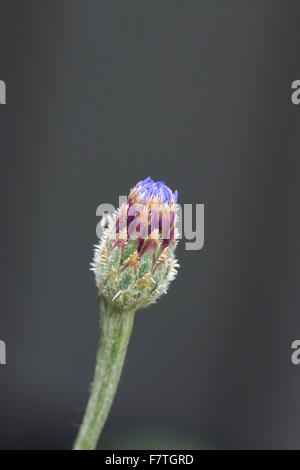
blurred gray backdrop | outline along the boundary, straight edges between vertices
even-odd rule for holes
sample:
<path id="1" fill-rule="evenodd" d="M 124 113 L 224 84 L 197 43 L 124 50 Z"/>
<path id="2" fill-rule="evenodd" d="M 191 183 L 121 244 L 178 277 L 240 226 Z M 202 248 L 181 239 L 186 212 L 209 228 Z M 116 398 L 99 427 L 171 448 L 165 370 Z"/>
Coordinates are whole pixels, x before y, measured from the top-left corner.
<path id="1" fill-rule="evenodd" d="M 96 207 L 103 202 L 118 203 L 118 194 L 126 194 L 131 186 L 147 176 L 166 181 L 173 189 L 178 189 L 180 203 L 205 203 L 205 248 L 200 251 L 186 251 L 182 242 L 179 247 L 180 271 L 168 294 L 155 305 L 138 313 L 123 377 L 103 436 L 102 447 L 219 448 L 300 448 L 300 367 L 291 365 L 291 341 L 300 338 L 300 309 L 299 138 L 300 108 L 291 103 L 291 82 L 300 78 L 299 40 L 300 5 L 295 1 L 182 0 L 148 1 L 50 0 L 0 0 L 0 78 L 7 83 L 7 105 L 0 105 L 1 205 L 1 298 L 0 337 L 7 345 L 7 366 L 0 366 L 0 445 L 2 449 L 70 449 L 87 401 L 98 338 L 98 316 L 95 285 L 89 267 L 96 238 Z"/>

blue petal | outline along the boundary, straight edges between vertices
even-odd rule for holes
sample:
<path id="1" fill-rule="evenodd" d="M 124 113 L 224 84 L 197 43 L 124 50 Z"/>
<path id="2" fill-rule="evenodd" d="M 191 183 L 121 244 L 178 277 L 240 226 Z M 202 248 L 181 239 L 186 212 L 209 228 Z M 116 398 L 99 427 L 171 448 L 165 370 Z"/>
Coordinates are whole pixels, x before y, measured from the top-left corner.
<path id="1" fill-rule="evenodd" d="M 177 202 L 178 196 L 178 192 L 176 191 L 173 193 L 169 187 L 165 183 L 161 181 L 155 182 L 149 177 L 140 182 L 136 185 L 136 189 L 143 203 L 147 202 L 147 201 L 152 199 L 156 199 L 160 202 L 170 204 L 173 202 Z"/>

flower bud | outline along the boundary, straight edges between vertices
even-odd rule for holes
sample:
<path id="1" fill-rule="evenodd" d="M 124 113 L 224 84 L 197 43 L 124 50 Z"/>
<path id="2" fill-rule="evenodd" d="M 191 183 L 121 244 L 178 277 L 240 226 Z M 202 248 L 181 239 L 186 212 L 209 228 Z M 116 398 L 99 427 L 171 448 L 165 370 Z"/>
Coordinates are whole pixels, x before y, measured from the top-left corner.
<path id="1" fill-rule="evenodd" d="M 174 279 L 178 265 L 174 253 L 177 242 L 176 217 L 177 190 L 173 193 L 164 182 L 155 182 L 149 177 L 139 183 L 131 190 L 126 204 L 124 204 L 116 211 L 96 248 L 94 259 L 92 264 L 100 297 L 113 304 L 116 309 L 136 310 L 149 305 L 157 300 L 162 294 L 167 292 L 170 281 Z"/>

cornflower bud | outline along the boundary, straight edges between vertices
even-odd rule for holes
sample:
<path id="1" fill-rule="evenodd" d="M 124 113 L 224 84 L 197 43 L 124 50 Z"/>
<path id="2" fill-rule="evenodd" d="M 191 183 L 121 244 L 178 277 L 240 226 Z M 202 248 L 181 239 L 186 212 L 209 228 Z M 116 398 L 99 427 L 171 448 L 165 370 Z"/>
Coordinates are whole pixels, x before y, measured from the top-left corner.
<path id="1" fill-rule="evenodd" d="M 173 193 L 164 182 L 155 182 L 149 177 L 139 183 L 131 190 L 127 201 L 114 215 L 99 244 L 96 248 L 94 260 L 92 265 L 95 272 L 96 282 L 100 296 L 108 302 L 112 302 L 116 309 L 136 310 L 149 305 L 157 300 L 162 294 L 167 292 L 169 284 L 175 277 L 178 265 L 174 253 L 177 242 L 176 237 L 176 214 L 177 190 Z"/>

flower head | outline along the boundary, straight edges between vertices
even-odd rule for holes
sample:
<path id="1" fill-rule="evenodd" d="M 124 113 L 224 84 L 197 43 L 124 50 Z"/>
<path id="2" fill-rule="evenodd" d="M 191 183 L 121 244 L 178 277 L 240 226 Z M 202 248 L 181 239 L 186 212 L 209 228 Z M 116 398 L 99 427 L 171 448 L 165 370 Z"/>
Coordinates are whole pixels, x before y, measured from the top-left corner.
<path id="1" fill-rule="evenodd" d="M 114 303 L 116 308 L 136 310 L 152 303 L 162 294 L 166 292 L 169 284 L 176 274 L 178 265 L 174 255 L 174 251 L 177 243 L 176 236 L 176 205 L 178 196 L 177 191 L 173 192 L 164 182 L 155 182 L 149 177 L 139 182 L 130 192 L 127 202 L 115 214 L 110 225 L 106 230 L 96 249 L 93 265 L 99 294 L 108 302 Z"/>

